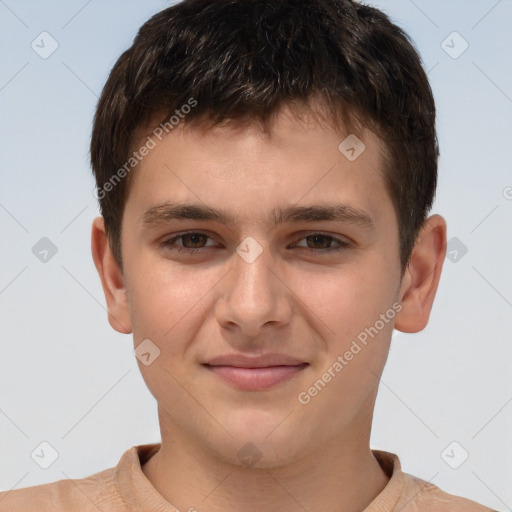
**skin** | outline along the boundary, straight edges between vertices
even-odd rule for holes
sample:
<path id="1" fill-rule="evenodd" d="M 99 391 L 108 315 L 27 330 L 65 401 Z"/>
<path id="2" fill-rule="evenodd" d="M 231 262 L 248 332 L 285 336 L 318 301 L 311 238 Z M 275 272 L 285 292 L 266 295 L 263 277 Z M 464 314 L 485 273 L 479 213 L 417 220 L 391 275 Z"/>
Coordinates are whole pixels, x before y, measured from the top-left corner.
<path id="1" fill-rule="evenodd" d="M 180 510 L 237 511 L 362 511 L 385 487 L 389 479 L 369 449 L 372 417 L 379 381 L 386 361 L 393 328 L 406 332 L 418 332 L 427 324 L 446 252 L 446 224 L 437 214 L 426 220 L 404 275 L 400 269 L 397 219 L 381 173 L 381 141 L 367 129 L 356 133 L 367 147 L 355 161 L 349 161 L 337 148 L 347 134 L 306 117 L 299 121 L 286 106 L 277 116 L 269 137 L 255 124 L 241 127 L 231 123 L 206 131 L 182 123 L 143 158 L 134 176 L 122 221 L 122 271 L 112 255 L 101 216 L 92 223 L 92 252 L 103 286 L 112 327 L 122 333 L 133 333 L 135 348 L 147 338 L 159 348 L 160 356 L 147 366 L 137 361 L 145 382 L 158 403 L 162 448 L 141 469 L 160 494 Z M 229 354 L 261 355 L 269 353 L 286 354 L 308 364 L 291 379 L 264 390 L 236 390 L 202 364 L 213 357 Z M 322 205 L 327 203 L 348 205 L 369 215 L 374 227 L 347 221 L 291 221 L 273 226 L 268 216 L 275 207 Z M 232 226 L 213 220 L 174 219 L 145 226 L 141 218 L 148 209 L 164 202 L 182 202 L 221 208 L 236 217 Z M 348 349 L 360 333 L 374 324 L 394 303 L 402 308 L 349 362 L 305 405 L 298 400 Z M 245 261 L 235 250 L 247 236 L 255 239 L 263 251 L 252 263 Z M 160 243 L 192 229 L 211 238 L 178 238 L 166 248 Z M 260 456 L 248 462 L 237 454 L 242 448 Z M 348 243 L 340 252 L 325 250 L 338 245 L 337 238 Z M 179 253 L 176 248 L 200 248 L 197 253 Z M 328 237 L 311 237 L 320 232 Z"/>

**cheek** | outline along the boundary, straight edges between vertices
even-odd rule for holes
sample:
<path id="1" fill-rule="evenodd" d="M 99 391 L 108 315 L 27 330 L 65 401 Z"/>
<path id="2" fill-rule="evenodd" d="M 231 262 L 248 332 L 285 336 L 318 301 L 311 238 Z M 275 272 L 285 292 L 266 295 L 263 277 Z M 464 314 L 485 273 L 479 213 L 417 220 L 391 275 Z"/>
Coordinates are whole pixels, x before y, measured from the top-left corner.
<path id="1" fill-rule="evenodd" d="M 330 369 L 336 376 L 329 385 L 329 389 L 318 402 L 318 406 L 331 400 L 344 408 L 357 408 L 359 403 L 374 390 L 387 358 L 396 310 L 392 307 L 394 303 L 393 291 L 397 284 L 392 269 L 386 268 L 382 261 L 373 261 L 369 258 L 365 264 L 340 269 L 321 281 L 321 286 L 314 288 L 307 303 L 321 320 L 316 320 L 316 326 L 324 324 L 328 327 L 324 341 L 324 354 L 319 360 L 319 364 L 314 373 L 319 378 Z M 319 332 L 321 327 L 315 327 Z"/>
<path id="2" fill-rule="evenodd" d="M 161 337 L 179 321 L 197 302 L 200 295 L 200 289 L 191 285 L 187 272 L 180 272 L 179 267 L 167 261 L 148 257 L 135 259 L 127 269 L 129 280 L 129 297 L 131 313 L 135 317 L 134 335 L 137 328 L 139 334 L 145 337 Z"/>
<path id="3" fill-rule="evenodd" d="M 354 338 L 364 329 L 371 326 L 392 306 L 394 298 L 393 290 L 398 286 L 389 269 L 383 268 L 382 262 L 374 262 L 369 259 L 367 264 L 361 265 L 341 266 L 337 269 L 321 275 L 303 275 L 296 277 L 296 292 L 304 306 L 305 314 L 309 314 L 310 319 L 322 334 L 331 339 L 335 345 L 340 344 L 344 345 L 350 340 Z"/>
<path id="4" fill-rule="evenodd" d="M 163 259 L 150 258 L 144 263 L 141 259 L 133 265 L 129 298 L 133 330 L 134 344 L 138 345 L 143 339 L 149 339 L 155 343 L 160 351 L 158 363 L 175 372 L 181 373 L 180 361 L 184 359 L 184 353 L 193 345 L 199 341 L 201 327 L 207 320 L 212 311 L 212 293 L 215 293 L 214 288 L 225 272 L 208 270 L 203 272 L 196 266 L 185 267 Z"/>
<path id="5" fill-rule="evenodd" d="M 181 304 L 177 299 L 175 288 L 168 287 L 165 282 L 162 282 L 158 276 L 153 276 L 153 279 L 143 280 L 133 283 L 130 293 L 130 304 L 134 338 L 136 340 L 147 338 L 152 339 L 160 346 L 166 332 L 173 327 L 179 318 L 180 308 Z"/>

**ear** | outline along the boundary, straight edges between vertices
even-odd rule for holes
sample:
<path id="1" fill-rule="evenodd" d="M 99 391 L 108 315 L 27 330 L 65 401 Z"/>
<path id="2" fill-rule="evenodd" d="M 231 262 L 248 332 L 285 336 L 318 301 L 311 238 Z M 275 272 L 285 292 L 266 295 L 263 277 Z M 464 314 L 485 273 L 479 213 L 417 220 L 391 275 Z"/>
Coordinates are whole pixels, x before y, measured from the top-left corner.
<path id="1" fill-rule="evenodd" d="M 128 334 L 132 332 L 131 321 L 130 317 L 125 285 L 122 271 L 114 257 L 106 234 L 103 217 L 98 217 L 93 220 L 91 238 L 91 247 L 93 259 L 100 278 L 106 300 L 108 313 L 108 320 L 113 329 L 123 334 Z"/>
<path id="2" fill-rule="evenodd" d="M 427 325 L 437 289 L 446 252 L 446 222 L 440 215 L 434 215 L 426 219 L 415 244 L 406 270 L 403 277 L 400 289 L 400 297 L 402 309 L 395 317 L 395 329 L 403 332 L 412 333 L 422 331 Z"/>

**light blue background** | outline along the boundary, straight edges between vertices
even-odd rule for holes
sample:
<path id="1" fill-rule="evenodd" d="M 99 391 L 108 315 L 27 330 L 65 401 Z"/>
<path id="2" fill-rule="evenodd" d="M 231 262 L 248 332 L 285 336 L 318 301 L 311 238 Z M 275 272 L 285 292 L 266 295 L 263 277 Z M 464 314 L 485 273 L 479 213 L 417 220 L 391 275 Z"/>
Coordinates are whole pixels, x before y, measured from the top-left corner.
<path id="1" fill-rule="evenodd" d="M 80 478 L 115 465 L 124 451 L 133 445 L 160 441 L 156 405 L 143 381 L 134 358 L 131 337 L 115 333 L 107 322 L 103 295 L 90 253 L 90 227 L 97 210 L 88 158 L 91 123 L 97 99 L 111 67 L 147 17 L 171 4 L 163 1 L 56 1 L 0 0 L 0 165 L 0 223 L 2 246 L 0 257 L 0 491 L 69 478 Z M 456 264 L 447 260 L 429 326 L 420 335 L 395 334 L 375 410 L 371 447 L 398 453 L 404 470 L 429 481 L 454 494 L 466 496 L 499 510 L 512 510 L 512 187 L 512 89 L 512 0 L 450 1 L 393 0 L 371 3 L 383 9 L 412 36 L 424 60 L 436 98 L 441 156 L 438 194 L 433 212 L 443 214 L 448 223 L 448 238 L 457 237 L 469 250 Z M 59 459 L 44 471 L 29 456 L 41 441 L 48 441 L 59 452 Z M 469 452 L 469 459 L 456 470 L 449 467 L 440 454 L 454 439 Z M 43 60 L 31 49 L 31 42 L 45 30 L 60 44 L 50 58 Z M 450 57 L 440 45 L 454 30 L 468 42 L 469 47 L 457 60 Z M 59 252 L 45 265 L 30 250 L 43 235 L 51 239 Z"/>

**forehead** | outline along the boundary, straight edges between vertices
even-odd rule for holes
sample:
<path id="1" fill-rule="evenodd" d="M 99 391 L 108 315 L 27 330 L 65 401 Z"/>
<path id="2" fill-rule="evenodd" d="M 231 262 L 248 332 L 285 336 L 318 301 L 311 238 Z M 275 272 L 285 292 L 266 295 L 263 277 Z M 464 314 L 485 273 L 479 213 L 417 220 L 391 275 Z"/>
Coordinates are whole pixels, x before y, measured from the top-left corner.
<path id="1" fill-rule="evenodd" d="M 196 117 L 193 109 L 188 109 L 185 116 L 182 111 L 180 116 L 161 112 L 154 114 L 150 121 L 136 130 L 133 137 L 134 143 L 131 148 L 135 151 L 142 146 L 151 138 L 157 146 L 171 138 L 185 137 L 190 140 L 195 139 L 197 144 L 201 144 L 200 140 L 228 138 L 237 139 L 245 137 L 246 141 L 259 139 L 263 143 L 285 147 L 287 142 L 292 143 L 299 137 L 307 137 L 314 131 L 322 130 L 324 134 L 330 132 L 339 142 L 350 135 L 362 139 L 371 139 L 370 143 L 378 147 L 378 151 L 383 153 L 385 146 L 381 140 L 373 131 L 373 121 L 357 113 L 352 107 L 343 112 L 338 108 L 330 108 L 323 97 L 316 95 L 307 100 L 284 103 L 264 115 L 260 113 L 250 113 L 243 117 L 217 119 L 215 112 L 208 116 L 203 114 Z M 303 149 L 310 147 L 310 144 L 301 144 Z M 135 180 L 139 172 L 129 176 Z M 175 112 L 179 115 L 178 108 Z"/>
<path id="2" fill-rule="evenodd" d="M 372 131 L 359 125 L 358 129 L 338 127 L 312 111 L 284 107 L 267 126 L 255 120 L 228 120 L 215 126 L 204 122 L 181 122 L 158 140 L 153 131 L 145 130 L 139 145 L 151 139 L 153 147 L 139 163 L 131 178 L 128 201 L 136 199 L 140 207 L 151 207 L 171 199 L 186 202 L 222 205 L 225 211 L 231 205 L 232 211 L 243 210 L 257 212 L 260 207 L 275 210 L 276 205 L 318 202 L 322 199 L 332 204 L 338 199 L 348 196 L 359 201 L 359 206 L 353 205 L 355 209 L 372 208 L 372 202 L 385 190 L 382 167 L 382 142 Z"/>

